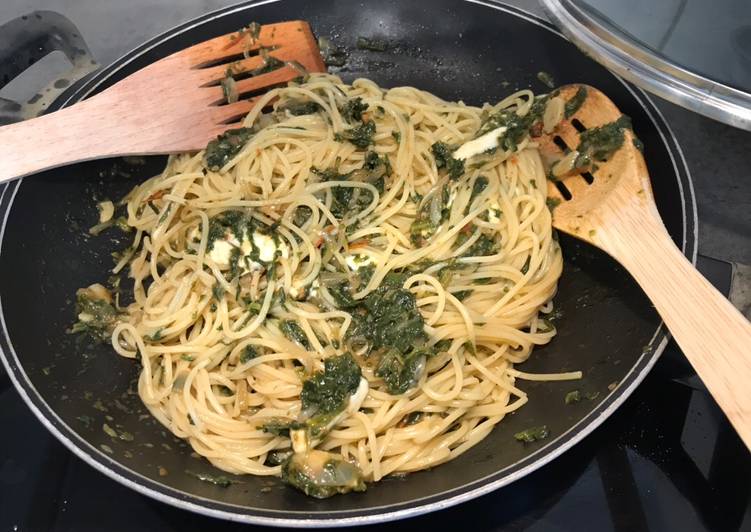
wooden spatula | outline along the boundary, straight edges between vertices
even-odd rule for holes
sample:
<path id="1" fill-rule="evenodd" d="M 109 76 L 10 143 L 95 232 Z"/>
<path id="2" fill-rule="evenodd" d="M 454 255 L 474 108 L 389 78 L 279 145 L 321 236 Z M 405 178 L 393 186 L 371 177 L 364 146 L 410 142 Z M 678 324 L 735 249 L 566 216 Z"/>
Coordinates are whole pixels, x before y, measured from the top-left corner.
<path id="1" fill-rule="evenodd" d="M 571 175 L 549 185 L 549 195 L 561 201 L 553 210 L 553 224 L 556 228 L 601 248 L 623 265 L 637 281 L 651 300 L 678 344 L 745 443 L 751 450 L 751 325 L 692 265 L 674 244 L 663 224 L 656 208 L 645 163 L 631 129 L 622 129 L 624 137 L 621 147 L 604 161 L 593 161 L 587 172 L 573 171 Z M 579 148 L 582 131 L 614 123 L 623 114 L 603 93 L 591 87 L 584 87 L 586 98 L 578 111 L 560 123 L 552 133 L 539 139 L 541 152 L 546 160 L 561 159 L 567 151 Z M 566 86 L 561 89 L 561 96 L 569 102 L 583 86 Z"/>
<path id="2" fill-rule="evenodd" d="M 301 75 L 298 65 L 311 72 L 324 72 L 325 67 L 315 39 L 307 23 L 301 20 L 260 26 L 252 25 L 241 31 L 212 39 L 188 48 L 153 63 L 92 97 L 72 106 L 41 117 L 0 128 L 0 146 L 3 152 L 0 167 L 0 182 L 70 163 L 104 157 L 139 154 L 159 154 L 203 149 L 207 142 L 226 129 L 234 127 L 253 106 L 260 94 L 273 87 L 281 85 Z M 229 68 L 240 100 L 228 104 L 221 81 L 226 78 Z"/>

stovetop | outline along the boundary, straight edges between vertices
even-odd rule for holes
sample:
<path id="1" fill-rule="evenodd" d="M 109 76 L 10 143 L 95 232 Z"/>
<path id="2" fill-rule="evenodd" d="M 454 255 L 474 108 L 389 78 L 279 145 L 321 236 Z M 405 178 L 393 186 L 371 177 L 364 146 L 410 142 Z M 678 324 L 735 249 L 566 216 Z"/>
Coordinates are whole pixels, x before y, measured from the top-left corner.
<path id="1" fill-rule="evenodd" d="M 577 446 L 548 465 L 509 486 L 455 508 L 387 525 L 379 525 L 379 529 L 395 530 L 446 529 L 552 531 L 596 530 L 601 531 L 679 530 L 686 531 L 751 530 L 751 457 L 674 344 L 670 344 L 649 376 L 617 412 Z M 0 501 L 0 530 L 40 530 L 65 531 L 100 530 L 207 530 L 211 528 L 261 530 L 261 528 L 223 522 L 179 510 L 137 494 L 95 471 L 68 451 L 42 427 L 25 406 L 0 367 Z M 700 257 L 699 268 L 724 294 L 730 291 L 731 261 L 751 263 L 751 180 L 738 170 L 751 167 L 751 134 L 730 128 L 658 100 L 684 151 L 694 178 L 700 219 L 699 252 L 722 260 Z M 97 59 L 104 65 L 143 41 L 179 23 L 232 2 L 221 0 L 173 0 L 158 2 L 146 0 L 3 0 L 0 4 L 0 23 L 35 9 L 58 10 L 77 23 Z M 539 10 L 533 1 L 510 2 L 533 11 Z"/>

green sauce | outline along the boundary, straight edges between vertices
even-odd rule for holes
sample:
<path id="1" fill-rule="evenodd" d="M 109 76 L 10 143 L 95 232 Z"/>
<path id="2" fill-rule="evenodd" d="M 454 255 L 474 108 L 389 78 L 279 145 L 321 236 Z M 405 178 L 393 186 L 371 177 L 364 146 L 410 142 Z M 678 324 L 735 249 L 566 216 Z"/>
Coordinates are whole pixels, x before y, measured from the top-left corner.
<path id="1" fill-rule="evenodd" d="M 581 169 L 591 167 L 596 161 L 605 161 L 623 145 L 625 137 L 624 131 L 631 128 L 631 122 L 628 116 L 622 115 L 619 119 L 599 127 L 588 129 L 580 134 L 580 143 L 577 149 L 580 152 L 575 161 L 574 166 Z"/>
<path id="2" fill-rule="evenodd" d="M 587 95 L 587 90 L 584 86 L 580 86 L 574 96 L 565 103 L 564 110 L 564 117 L 569 118 L 578 111 L 586 99 Z"/>

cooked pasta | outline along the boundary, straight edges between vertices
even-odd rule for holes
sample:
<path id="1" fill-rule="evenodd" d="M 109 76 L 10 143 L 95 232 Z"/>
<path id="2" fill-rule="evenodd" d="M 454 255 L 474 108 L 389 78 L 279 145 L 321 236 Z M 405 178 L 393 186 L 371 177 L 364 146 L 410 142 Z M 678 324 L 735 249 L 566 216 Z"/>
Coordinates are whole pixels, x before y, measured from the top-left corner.
<path id="1" fill-rule="evenodd" d="M 552 231 L 544 168 L 529 129 L 543 118 L 546 102 L 526 89 L 484 108 L 449 102 L 412 87 L 385 90 L 362 78 L 348 86 L 332 75 L 312 75 L 305 81 L 269 91 L 244 121 L 244 128 L 228 132 L 200 152 L 171 156 L 163 173 L 135 187 L 119 205 L 136 236 L 114 269 L 132 279 L 133 303 L 117 310 L 108 324 L 112 345 L 121 356 L 140 359 L 139 395 L 148 409 L 169 430 L 220 469 L 237 474 L 277 475 L 309 494 L 320 497 L 364 487 L 363 482 L 435 466 L 459 456 L 483 439 L 504 417 L 528 402 L 517 380 L 537 377 L 513 369 L 556 332 L 547 318 L 562 268 L 561 250 Z M 110 295 L 98 284 L 79 292 L 79 304 L 110 305 Z M 460 145 L 489 134 L 501 143 L 480 153 L 456 152 Z M 96 326 L 97 312 L 83 309 L 80 322 Z M 515 121 L 497 129 L 499 117 L 515 117 L 525 130 L 514 129 Z M 543 380 L 579 378 L 576 372 L 538 377 Z"/>

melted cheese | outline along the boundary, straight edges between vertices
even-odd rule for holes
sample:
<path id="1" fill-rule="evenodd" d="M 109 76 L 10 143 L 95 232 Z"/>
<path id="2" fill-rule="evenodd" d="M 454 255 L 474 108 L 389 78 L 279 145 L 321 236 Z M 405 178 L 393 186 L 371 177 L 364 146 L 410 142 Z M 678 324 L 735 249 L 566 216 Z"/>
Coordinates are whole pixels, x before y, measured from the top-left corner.
<path id="1" fill-rule="evenodd" d="M 497 147 L 499 137 L 506 132 L 507 128 L 508 127 L 502 126 L 491 131 L 477 138 L 465 143 L 456 150 L 453 154 L 453 158 L 465 160 Z"/>

